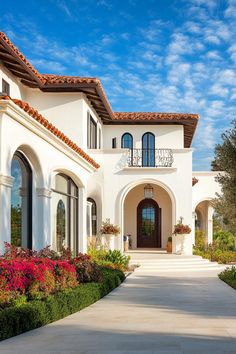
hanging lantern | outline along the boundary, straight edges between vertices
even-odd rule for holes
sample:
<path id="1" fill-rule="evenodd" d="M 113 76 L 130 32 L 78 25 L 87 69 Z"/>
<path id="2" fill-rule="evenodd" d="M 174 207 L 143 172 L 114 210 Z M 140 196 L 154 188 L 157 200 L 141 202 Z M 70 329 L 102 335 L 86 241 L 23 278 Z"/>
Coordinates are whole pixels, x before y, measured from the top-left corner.
<path id="1" fill-rule="evenodd" d="M 152 184 L 147 184 L 146 186 L 145 184 L 144 191 L 144 196 L 145 200 L 146 198 L 150 199 L 153 198 L 154 193 L 152 192 L 154 191 L 152 186 L 150 185 Z"/>

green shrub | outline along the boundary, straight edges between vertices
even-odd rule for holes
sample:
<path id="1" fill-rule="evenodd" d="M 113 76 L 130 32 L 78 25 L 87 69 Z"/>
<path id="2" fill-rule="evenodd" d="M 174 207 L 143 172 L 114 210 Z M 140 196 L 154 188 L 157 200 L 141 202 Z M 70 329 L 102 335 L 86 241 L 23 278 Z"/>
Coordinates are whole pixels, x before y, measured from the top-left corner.
<path id="1" fill-rule="evenodd" d="M 102 249 L 98 250 L 94 247 L 90 247 L 87 253 L 91 256 L 92 260 L 99 264 L 99 265 L 106 266 L 124 271 L 128 269 L 129 262 L 130 260 L 130 256 L 127 256 L 121 253 L 121 251 L 117 250 L 109 250 L 109 251 Z"/>
<path id="2" fill-rule="evenodd" d="M 220 279 L 232 287 L 236 290 L 236 269 L 234 266 L 230 268 L 229 267 L 227 268 L 218 275 Z"/>
<path id="3" fill-rule="evenodd" d="M 232 233 L 225 231 L 221 230 L 216 232 L 215 232 L 213 236 L 214 242 L 215 247 L 216 247 L 222 250 L 231 250 L 231 251 L 235 249 L 235 239 Z"/>
<path id="4" fill-rule="evenodd" d="M 200 250 L 204 250 L 206 248 L 207 244 L 205 235 L 204 231 L 200 230 L 195 230 L 195 247 Z"/>
<path id="5" fill-rule="evenodd" d="M 75 288 L 61 291 L 44 299 L 38 300 L 33 300 L 26 303 L 23 299 L 21 306 L 18 302 L 17 306 L 10 306 L 0 310 L 0 341 L 19 334 L 39 327 L 60 319 L 84 308 L 95 302 L 107 294 L 121 283 L 125 278 L 124 273 L 118 270 L 108 269 L 102 269 L 103 277 L 103 282 L 99 283 L 92 283 L 82 284 Z"/>

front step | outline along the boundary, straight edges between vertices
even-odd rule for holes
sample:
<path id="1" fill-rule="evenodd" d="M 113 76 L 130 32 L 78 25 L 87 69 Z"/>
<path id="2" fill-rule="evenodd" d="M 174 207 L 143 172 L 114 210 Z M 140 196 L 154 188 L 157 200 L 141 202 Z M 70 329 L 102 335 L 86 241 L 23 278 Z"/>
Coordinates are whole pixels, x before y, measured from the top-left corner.
<path id="1" fill-rule="evenodd" d="M 219 272 L 225 269 L 226 265 L 221 265 L 216 262 L 212 262 L 199 256 L 182 256 L 166 254 L 167 255 L 156 255 L 155 258 L 153 257 L 148 258 L 148 254 L 141 254 L 140 257 L 135 257 L 135 253 L 131 260 L 130 264 L 135 264 L 140 266 L 134 272 L 141 273 L 145 273 L 168 272 L 173 272 L 206 271 L 217 271 Z M 145 258 L 141 259 L 143 255 Z"/>

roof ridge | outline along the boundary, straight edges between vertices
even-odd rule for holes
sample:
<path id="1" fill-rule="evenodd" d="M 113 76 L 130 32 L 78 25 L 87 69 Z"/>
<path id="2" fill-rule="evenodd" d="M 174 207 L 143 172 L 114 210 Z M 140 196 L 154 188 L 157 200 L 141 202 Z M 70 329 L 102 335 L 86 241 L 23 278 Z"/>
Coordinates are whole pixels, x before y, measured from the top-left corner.
<path id="1" fill-rule="evenodd" d="M 34 108 L 32 107 L 26 102 L 19 99 L 14 99 L 9 96 L 3 95 L 4 96 L 0 96 L 0 99 L 7 100 L 9 100 L 16 104 L 16 105 L 22 109 L 30 116 L 35 120 L 45 127 L 48 130 L 58 138 L 61 140 L 82 157 L 94 167 L 97 169 L 101 166 L 75 143 L 62 132 L 54 125 L 51 123 L 44 117 Z"/>

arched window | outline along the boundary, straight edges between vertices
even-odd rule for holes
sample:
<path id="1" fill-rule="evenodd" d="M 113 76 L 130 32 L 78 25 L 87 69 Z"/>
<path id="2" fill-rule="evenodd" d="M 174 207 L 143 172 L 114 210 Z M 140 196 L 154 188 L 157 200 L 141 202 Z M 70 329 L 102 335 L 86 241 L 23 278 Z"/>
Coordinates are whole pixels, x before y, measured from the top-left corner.
<path id="1" fill-rule="evenodd" d="M 121 147 L 124 148 L 133 149 L 133 138 L 131 134 L 129 133 L 125 133 L 122 135 L 121 142 Z"/>
<path id="2" fill-rule="evenodd" d="M 97 208 L 95 200 L 91 198 L 89 198 L 86 200 L 92 204 L 91 213 L 92 213 L 91 217 L 92 215 L 92 234 L 93 236 L 97 235 Z"/>
<path id="3" fill-rule="evenodd" d="M 148 132 L 144 134 L 142 138 L 142 166 L 145 167 L 155 167 L 155 137 L 153 133 Z"/>
<path id="4" fill-rule="evenodd" d="M 71 178 L 63 174 L 59 174 L 55 176 L 55 188 L 53 188 L 53 193 L 52 197 L 53 203 L 53 210 L 54 244 L 57 252 L 61 252 L 62 248 L 69 248 L 76 253 L 78 250 L 78 188 L 75 184 Z"/>
<path id="5" fill-rule="evenodd" d="M 29 163 L 26 158 L 21 152 L 17 151 L 14 155 L 12 160 L 11 169 L 11 174 L 14 179 L 13 186 L 11 192 L 11 243 L 17 247 L 32 248 L 32 171 Z"/>
<path id="6" fill-rule="evenodd" d="M 64 202 L 61 200 L 59 200 L 57 207 L 56 224 L 56 247 L 59 252 L 61 252 L 63 247 L 65 246 L 66 234 L 66 210 Z"/>

